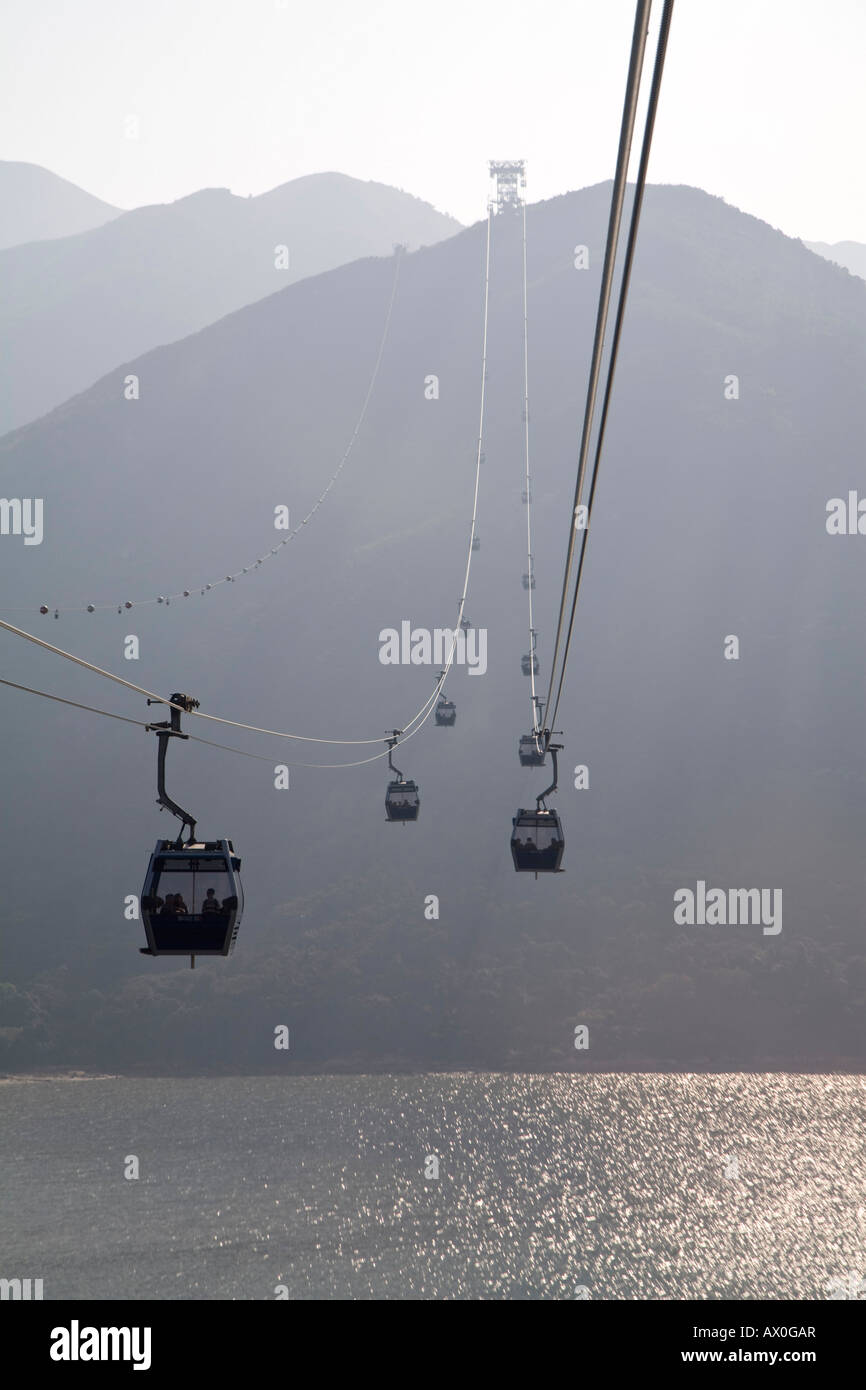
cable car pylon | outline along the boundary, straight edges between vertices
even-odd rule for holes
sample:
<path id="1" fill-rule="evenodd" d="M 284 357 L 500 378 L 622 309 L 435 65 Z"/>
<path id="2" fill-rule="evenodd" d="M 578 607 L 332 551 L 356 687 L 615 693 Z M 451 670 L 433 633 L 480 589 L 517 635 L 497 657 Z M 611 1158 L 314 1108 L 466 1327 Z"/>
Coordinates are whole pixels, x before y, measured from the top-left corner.
<path id="1" fill-rule="evenodd" d="M 158 839 L 150 859 L 140 901 L 147 945 L 139 949 L 143 955 L 189 955 L 192 969 L 197 954 L 228 956 L 234 948 L 243 910 L 243 896 L 239 874 L 241 863 L 230 840 L 196 841 L 196 819 L 169 796 L 165 786 L 165 764 L 168 745 L 173 738 L 188 739 L 180 724 L 182 712 L 192 713 L 200 701 L 180 692 L 170 696 L 171 719 L 145 726 L 158 740 L 158 804 L 183 822 L 176 840 Z M 148 705 L 164 702 L 148 698 Z M 182 838 L 188 827 L 188 839 Z"/>

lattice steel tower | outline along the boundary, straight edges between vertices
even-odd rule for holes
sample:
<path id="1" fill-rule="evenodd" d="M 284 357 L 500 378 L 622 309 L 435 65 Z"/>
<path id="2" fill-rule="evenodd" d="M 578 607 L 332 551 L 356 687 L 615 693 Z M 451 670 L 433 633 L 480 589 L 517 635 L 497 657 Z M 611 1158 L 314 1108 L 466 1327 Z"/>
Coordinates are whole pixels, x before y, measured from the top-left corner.
<path id="1" fill-rule="evenodd" d="M 518 210 L 524 202 L 525 186 L 525 161 L 489 161 L 490 176 L 495 182 L 495 189 L 490 198 L 490 206 L 496 214 L 508 210 Z"/>

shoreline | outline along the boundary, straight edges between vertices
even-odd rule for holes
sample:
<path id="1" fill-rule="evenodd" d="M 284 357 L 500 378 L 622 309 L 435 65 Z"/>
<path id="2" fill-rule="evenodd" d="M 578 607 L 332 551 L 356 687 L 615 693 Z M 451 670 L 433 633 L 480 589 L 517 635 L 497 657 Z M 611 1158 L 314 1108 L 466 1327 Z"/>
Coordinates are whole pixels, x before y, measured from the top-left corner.
<path id="1" fill-rule="evenodd" d="M 614 1076 L 637 1075 L 668 1076 L 785 1075 L 809 1075 L 829 1077 L 866 1076 L 866 1062 L 845 1059 L 805 1064 L 801 1062 L 783 1063 L 774 1061 L 761 1065 L 708 1065 L 661 1062 L 634 1062 L 615 1064 L 588 1064 L 578 1067 L 540 1067 L 536 1064 L 516 1065 L 507 1069 L 490 1066 L 431 1066 L 422 1068 L 397 1061 L 375 1067 L 359 1067 L 336 1060 L 320 1065 L 298 1065 L 286 1070 L 211 1072 L 178 1070 L 166 1071 L 131 1071 L 112 1073 L 63 1068 L 0 1073 L 0 1085 L 56 1081 L 175 1080 L 214 1080 L 244 1078 L 360 1077 L 499 1076 Z"/>

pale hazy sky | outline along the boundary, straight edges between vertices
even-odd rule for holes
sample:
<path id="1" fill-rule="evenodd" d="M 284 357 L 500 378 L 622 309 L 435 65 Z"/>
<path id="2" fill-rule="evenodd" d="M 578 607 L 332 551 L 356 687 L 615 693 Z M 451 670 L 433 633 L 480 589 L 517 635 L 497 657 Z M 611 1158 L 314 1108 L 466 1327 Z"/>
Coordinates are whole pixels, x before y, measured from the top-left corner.
<path id="1" fill-rule="evenodd" d="M 202 187 L 228 187 L 238 194 L 258 193 L 305 173 L 333 170 L 402 187 L 469 223 L 484 214 L 489 158 L 526 158 L 530 202 L 612 177 L 634 9 L 633 0 L 314 0 L 0 0 L 0 158 L 40 163 L 121 208 L 172 200 Z M 649 179 L 697 185 L 803 239 L 866 241 L 866 172 L 862 156 L 866 123 L 866 0 L 677 0 Z M 140 139 L 125 139 L 124 120 L 139 117 Z M 662 6 L 655 0 L 653 31 Z"/>

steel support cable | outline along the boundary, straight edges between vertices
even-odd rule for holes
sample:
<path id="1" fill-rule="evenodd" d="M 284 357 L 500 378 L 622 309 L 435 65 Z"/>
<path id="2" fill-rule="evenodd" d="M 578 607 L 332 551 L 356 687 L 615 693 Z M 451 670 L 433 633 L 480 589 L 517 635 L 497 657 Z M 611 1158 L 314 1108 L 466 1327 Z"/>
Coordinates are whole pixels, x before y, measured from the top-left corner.
<path id="1" fill-rule="evenodd" d="M 409 723 L 404 726 L 403 736 L 395 746 L 399 746 L 415 735 L 426 722 L 433 710 L 450 672 L 464 616 L 473 554 L 472 544 L 476 535 L 481 466 L 483 450 L 487 376 L 489 301 L 492 207 L 488 206 L 486 237 L 482 329 L 482 350 L 479 415 L 473 500 L 473 510 L 462 591 L 458 605 L 457 622 L 452 634 L 451 644 L 447 660 L 430 697 Z"/>
<path id="2" fill-rule="evenodd" d="M 527 550 L 529 644 L 532 717 L 531 726 L 533 733 L 537 736 L 540 730 L 538 706 L 536 694 L 533 600 L 533 583 L 534 575 L 532 553 L 530 443 L 529 414 L 528 329 L 527 241 L 526 224 L 526 201 L 524 196 L 522 207 L 523 353 L 524 365 L 524 442 Z M 536 737 L 536 749 L 541 751 Z"/>
<path id="3" fill-rule="evenodd" d="M 435 685 L 432 693 L 412 718 L 404 724 L 398 747 L 419 732 L 433 711 L 452 667 L 464 616 L 472 561 L 472 542 L 476 534 L 486 399 L 488 340 L 490 265 L 492 209 L 488 209 L 485 256 L 480 399 L 472 516 L 462 590 L 458 605 L 457 619 L 444 668 Z M 196 711 L 192 711 L 198 717 L 251 731 L 283 737 L 300 738 L 305 736 L 283 734 Z M 310 741 L 337 744 L 368 744 L 382 742 L 374 739 L 356 740 L 334 740 L 306 739 Z M 358 766 L 388 755 L 387 751 L 360 762 L 328 765 L 304 764 L 298 765 L 319 767 Z"/>
<path id="4" fill-rule="evenodd" d="M 94 714 L 148 730 L 152 727 L 147 722 L 124 716 L 63 697 L 0 678 L 0 685 Z M 228 752 L 256 760 L 272 763 L 272 758 L 226 745 L 191 734 L 185 734 L 186 739 Z M 322 764 L 295 762 L 290 762 L 288 766 L 312 768 L 334 768 L 359 766 L 386 756 L 388 749 L 372 757 L 355 762 L 335 764 Z"/>
<path id="5" fill-rule="evenodd" d="M 226 724 L 246 730 L 294 740 L 335 745 L 379 744 L 382 739 L 346 740 L 323 739 L 262 728 L 194 711 L 188 711 L 180 706 L 174 705 L 165 697 L 118 676 L 114 673 L 98 666 L 5 621 L 0 618 L 0 628 L 22 638 L 91 672 L 107 679 L 151 700 L 199 717 Z"/>
<path id="6" fill-rule="evenodd" d="M 0 685 L 30 694 L 77 709 L 148 730 L 152 727 L 145 721 L 134 719 L 111 712 L 47 692 L 26 686 L 0 677 Z M 272 762 L 271 758 L 200 738 L 194 735 L 185 735 L 189 740 L 199 742 L 229 752 L 267 762 Z"/>
<path id="7" fill-rule="evenodd" d="M 674 0 L 665 0 L 657 42 L 653 73 L 625 252 L 603 401 L 590 479 L 588 498 L 588 512 L 591 517 L 610 403 L 639 226 L 673 9 Z M 588 534 L 587 527 L 582 534 L 569 622 L 551 726 L 555 723 L 562 694 L 584 564 Z"/>
<path id="8" fill-rule="evenodd" d="M 491 213 L 489 209 L 487 226 L 482 347 L 481 396 L 478 442 L 477 446 L 472 523 L 463 586 L 458 611 L 458 623 L 454 630 L 446 667 L 432 694 L 404 727 L 408 731 L 400 742 L 405 741 L 420 729 L 430 715 L 453 662 L 467 595 L 472 553 L 471 545 L 476 529 L 483 437 L 487 368 L 487 342 L 491 224 Z M 156 693 L 127 680 L 1 619 L 0 628 L 24 639 L 87 670 L 151 700 L 210 721 L 270 736 L 334 746 L 354 746 L 380 744 L 382 738 L 351 740 L 325 739 L 273 730 L 205 713 L 199 710 L 188 711 Z M 293 764 L 300 766 L 322 768 L 359 766 L 387 756 L 387 750 L 357 762 L 334 764 Z"/>
<path id="9" fill-rule="evenodd" d="M 145 721 L 137 720 L 71 700 L 4 679 L 0 679 L 1 685 L 50 700 L 59 703 L 146 729 L 148 726 Z"/>
<path id="10" fill-rule="evenodd" d="M 481 466 L 483 447 L 487 375 L 490 263 L 492 208 L 488 207 L 487 221 L 484 286 L 480 396 L 472 518 L 463 585 L 458 608 L 457 622 L 445 674 L 442 679 L 442 686 L 453 659 L 457 638 L 464 615 L 472 561 L 472 542 L 476 535 Z"/>
<path id="11" fill-rule="evenodd" d="M 488 208 L 485 250 L 480 400 L 472 515 L 463 584 L 458 606 L 456 626 L 453 630 L 449 653 L 442 673 L 437 680 L 432 693 L 412 718 L 403 725 L 402 737 L 396 746 L 414 736 L 427 721 L 444 687 L 452 666 L 464 616 L 472 561 L 472 542 L 476 534 L 481 467 L 483 449 L 487 375 L 490 267 L 492 209 Z M 248 731 L 335 745 L 357 745 L 379 743 L 381 739 L 347 740 L 327 740 L 287 734 L 260 728 L 193 710 L 195 716 Z M 319 764 L 297 764 L 309 767 L 340 767 L 359 766 L 386 756 L 387 751 L 357 762 L 325 765 Z"/>
<path id="12" fill-rule="evenodd" d="M 193 590 L 210 591 L 227 582 L 232 582 L 260 566 L 296 537 L 317 511 L 331 490 L 349 458 L 364 422 L 377 380 L 389 333 L 396 296 L 402 252 L 402 248 L 395 253 L 394 273 L 385 321 L 374 366 L 361 409 L 348 444 L 336 469 L 322 492 L 308 513 L 278 544 L 239 571 L 209 582 L 199 583 L 161 597 L 128 601 L 130 608 L 155 605 L 191 595 Z M 113 610 L 127 605 L 115 602 L 63 607 L 56 605 L 44 605 L 57 613 L 68 613 Z M 2 610 L 6 612 L 33 612 L 31 607 Z"/>
<path id="13" fill-rule="evenodd" d="M 606 246 L 578 462 L 573 508 L 570 516 L 568 541 L 560 605 L 552 658 L 550 680 L 545 705 L 544 724 L 549 729 L 553 728 L 549 713 L 557 672 L 557 664 L 567 603 L 575 545 L 575 526 L 582 493 L 601 366 L 604 342 L 627 178 L 629 159 L 636 115 L 642 67 L 652 0 L 637 0 L 614 183 L 612 191 Z"/>

